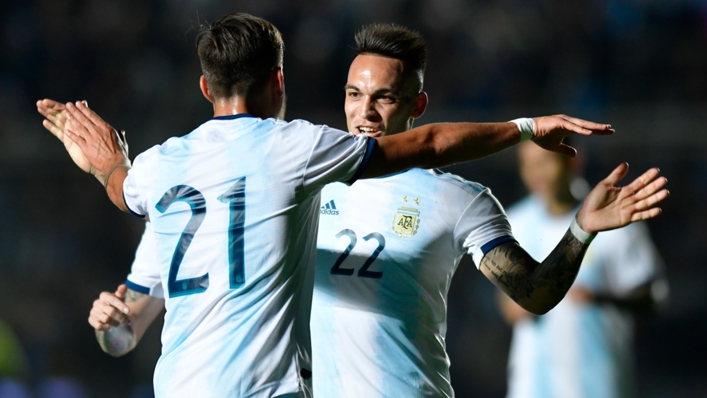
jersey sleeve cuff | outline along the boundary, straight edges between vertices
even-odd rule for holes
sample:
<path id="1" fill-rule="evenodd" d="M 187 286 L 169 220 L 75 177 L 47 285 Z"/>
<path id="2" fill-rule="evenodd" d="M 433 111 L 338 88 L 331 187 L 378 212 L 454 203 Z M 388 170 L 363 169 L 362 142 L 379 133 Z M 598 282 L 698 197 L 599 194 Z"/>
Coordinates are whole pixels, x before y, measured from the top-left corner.
<path id="1" fill-rule="evenodd" d="M 150 288 L 134 283 L 129 280 L 126 279 L 124 283 L 130 289 L 137 292 L 142 294 L 149 295 L 150 293 Z"/>
<path id="2" fill-rule="evenodd" d="M 125 196 L 124 191 L 123 194 L 123 200 L 128 211 L 133 215 L 143 219 L 147 216 L 143 215 L 142 215 L 132 210 L 128 204 L 126 199 Z"/>
<path id="3" fill-rule="evenodd" d="M 509 235 L 504 235 L 490 240 L 479 248 L 475 249 L 471 254 L 475 264 L 478 269 L 484 256 L 490 251 L 502 244 L 510 242 L 518 242 L 513 236 Z"/>
<path id="4" fill-rule="evenodd" d="M 368 137 L 367 148 L 366 146 L 366 151 L 360 164 L 357 170 L 352 177 L 352 178 L 345 182 L 348 185 L 350 185 L 357 181 L 363 173 L 369 162 L 374 149 L 378 142 L 372 137 Z"/>

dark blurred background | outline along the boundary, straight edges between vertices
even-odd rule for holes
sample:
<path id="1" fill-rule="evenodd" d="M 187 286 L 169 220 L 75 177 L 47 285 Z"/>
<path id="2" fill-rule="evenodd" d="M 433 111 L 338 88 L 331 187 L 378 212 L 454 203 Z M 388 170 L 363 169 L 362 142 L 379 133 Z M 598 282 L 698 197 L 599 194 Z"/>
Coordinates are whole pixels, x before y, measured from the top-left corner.
<path id="1" fill-rule="evenodd" d="M 246 0 L 229 2 L 198 0 L 9 0 L 0 5 L 0 319 L 0 394 L 9 395 L 23 387 L 34 397 L 141 397 L 150 395 L 152 371 L 159 352 L 159 325 L 154 325 L 134 352 L 118 360 L 102 353 L 86 320 L 93 301 L 102 290 L 112 291 L 127 275 L 142 228 L 141 222 L 112 208 L 100 185 L 74 167 L 60 143 L 43 128 L 34 102 L 43 97 L 63 101 L 84 99 L 111 124 L 128 132 L 132 157 L 171 136 L 185 134 L 213 115 L 198 88 L 199 68 L 194 45 L 194 27 L 201 20 L 211 21 L 225 12 L 245 11 L 272 21 L 283 33 L 287 48 L 285 60 L 289 119 L 300 118 L 344 128 L 343 91 L 356 29 L 369 22 L 397 22 L 420 31 L 430 43 L 426 87 L 431 103 L 421 121 L 505 121 L 516 117 L 563 113 L 614 125 L 616 136 L 577 140 L 587 160 L 587 180 L 593 185 L 622 160 L 632 164 L 629 180 L 648 167 L 659 166 L 670 181 L 671 198 L 663 206 L 664 214 L 648 225 L 664 259 L 671 288 L 669 304 L 658 316 L 640 321 L 636 344 L 641 397 L 707 397 L 707 344 L 703 343 L 707 332 L 707 215 L 702 204 L 707 195 L 707 3 L 703 0 L 476 0 L 374 0 L 303 1 Z M 452 364 L 452 382 L 459 397 L 502 397 L 505 392 L 505 370 L 510 334 L 495 305 L 494 289 L 467 258 L 457 271 L 450 294 L 448 346 Z M 514 150 L 450 170 L 491 187 L 501 202 L 508 207 L 525 194 L 517 174 Z"/>

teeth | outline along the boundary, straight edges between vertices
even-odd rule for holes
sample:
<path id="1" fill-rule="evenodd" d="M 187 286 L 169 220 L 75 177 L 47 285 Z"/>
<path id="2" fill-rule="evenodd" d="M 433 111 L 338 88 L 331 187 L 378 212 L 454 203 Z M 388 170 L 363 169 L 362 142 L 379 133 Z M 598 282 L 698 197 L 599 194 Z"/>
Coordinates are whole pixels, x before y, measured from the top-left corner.
<path id="1" fill-rule="evenodd" d="M 359 131 L 360 130 L 363 132 L 372 132 L 377 131 L 373 128 L 369 127 L 359 127 Z"/>

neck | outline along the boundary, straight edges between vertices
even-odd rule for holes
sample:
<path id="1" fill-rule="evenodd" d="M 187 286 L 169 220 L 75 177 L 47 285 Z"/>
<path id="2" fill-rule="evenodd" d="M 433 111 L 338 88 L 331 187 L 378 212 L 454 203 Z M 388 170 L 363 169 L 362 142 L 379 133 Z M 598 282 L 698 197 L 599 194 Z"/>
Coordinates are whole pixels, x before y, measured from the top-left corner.
<path id="1" fill-rule="evenodd" d="M 225 116 L 230 116 L 238 114 L 247 113 L 251 113 L 246 105 L 246 101 L 238 96 L 236 96 L 229 98 L 219 98 L 213 100 L 214 117 Z"/>

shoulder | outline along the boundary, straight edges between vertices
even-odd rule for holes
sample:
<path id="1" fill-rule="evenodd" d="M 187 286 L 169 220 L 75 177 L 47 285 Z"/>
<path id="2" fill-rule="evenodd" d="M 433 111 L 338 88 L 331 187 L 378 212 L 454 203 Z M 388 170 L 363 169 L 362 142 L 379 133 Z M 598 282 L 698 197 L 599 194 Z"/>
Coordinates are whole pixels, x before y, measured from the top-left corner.
<path id="1" fill-rule="evenodd" d="M 149 167 L 161 153 L 163 149 L 163 145 L 156 145 L 152 147 L 137 155 L 132 163 L 131 170 L 139 169 L 145 167 Z"/>
<path id="2" fill-rule="evenodd" d="M 472 197 L 475 197 L 483 193 L 487 193 L 490 194 L 490 189 L 487 187 L 479 183 L 467 180 L 457 175 L 443 172 L 437 169 L 428 170 L 414 169 L 409 172 L 415 178 L 419 178 L 430 181 L 433 181 L 444 188 L 453 191 L 458 191 Z"/>
<path id="3" fill-rule="evenodd" d="M 457 175 L 442 172 L 438 170 L 424 170 L 416 169 L 414 174 L 413 171 L 406 173 L 416 180 L 413 182 L 419 186 L 430 187 L 435 186 L 434 191 L 436 196 L 442 197 L 447 204 L 460 212 L 460 217 L 478 217 L 483 215 L 488 216 L 495 217 L 500 215 L 506 217 L 503 207 L 488 187 L 476 182 L 469 181 Z"/>

